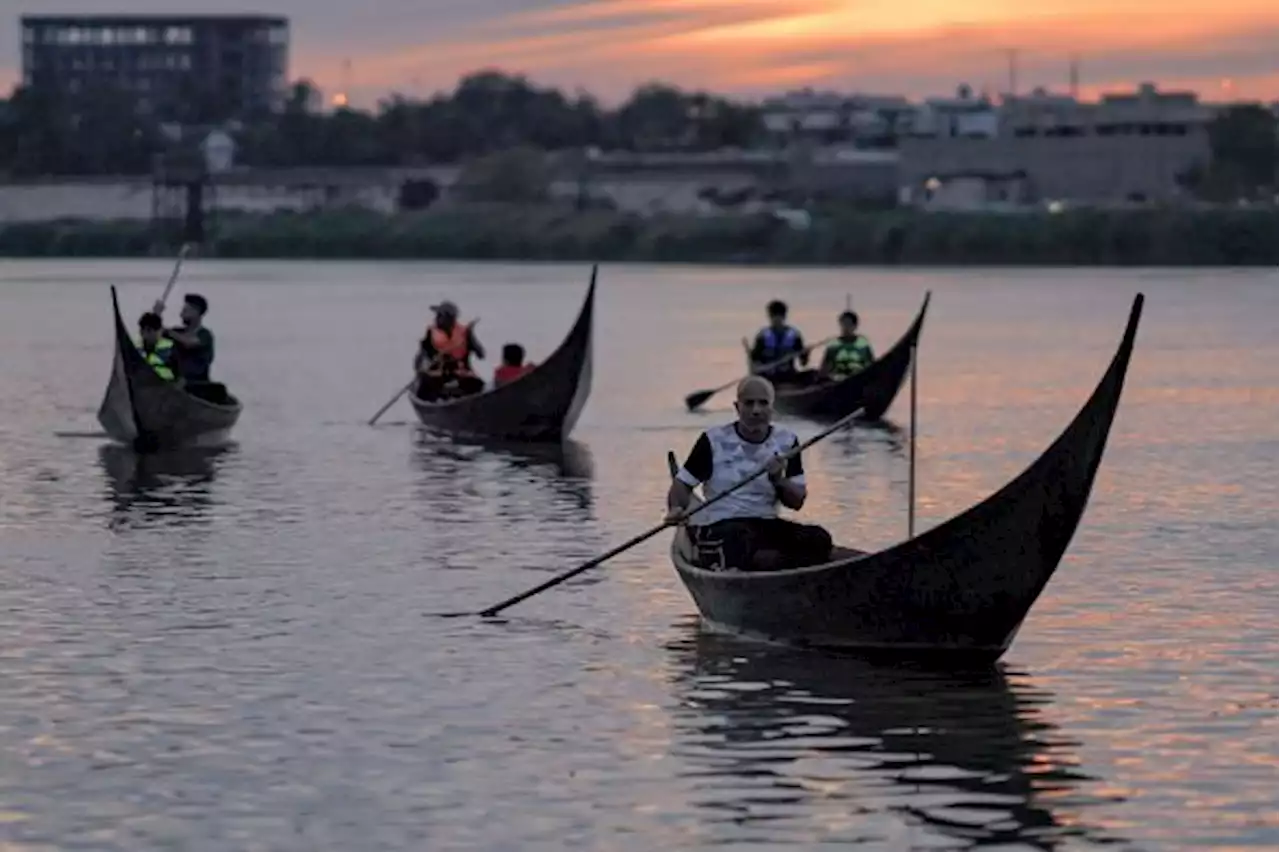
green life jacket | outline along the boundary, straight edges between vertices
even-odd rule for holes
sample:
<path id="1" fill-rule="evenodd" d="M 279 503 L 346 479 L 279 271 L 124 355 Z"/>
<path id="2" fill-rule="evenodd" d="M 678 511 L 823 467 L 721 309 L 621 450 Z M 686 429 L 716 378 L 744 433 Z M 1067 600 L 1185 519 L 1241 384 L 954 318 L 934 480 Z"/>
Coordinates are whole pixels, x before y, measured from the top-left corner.
<path id="1" fill-rule="evenodd" d="M 851 341 L 838 340 L 828 346 L 828 352 L 831 357 L 831 375 L 836 378 L 844 378 L 860 372 L 872 363 L 873 357 L 870 345 L 866 338 L 859 334 Z"/>
<path id="2" fill-rule="evenodd" d="M 147 353 L 140 341 L 136 344 L 139 352 L 147 362 L 161 378 L 167 381 L 175 380 L 175 375 L 168 360 L 172 357 L 173 341 L 167 338 L 161 338 L 157 342 L 153 351 Z"/>

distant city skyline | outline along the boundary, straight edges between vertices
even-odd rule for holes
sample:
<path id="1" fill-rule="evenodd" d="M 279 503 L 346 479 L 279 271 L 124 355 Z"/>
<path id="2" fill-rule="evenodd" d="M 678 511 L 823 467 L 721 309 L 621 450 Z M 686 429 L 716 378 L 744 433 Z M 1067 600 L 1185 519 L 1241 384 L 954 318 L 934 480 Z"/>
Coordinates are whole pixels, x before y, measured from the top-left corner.
<path id="1" fill-rule="evenodd" d="M 1278 87 L 1277 8 L 1257 0 L 1226 0 L 1210 6 L 1185 0 L 1047 0 L 1031 6 L 1009 0 L 974 0 L 966 4 L 913 0 L 890 4 L 843 0 L 373 0 L 364 4 L 326 0 L 205 0 L 197 5 L 176 0 L 17 0 L 0 15 L 0 89 L 6 92 L 21 79 L 21 14 L 186 14 L 258 12 L 291 18 L 290 79 L 310 78 L 331 98 L 343 92 L 355 106 L 368 107 L 395 91 L 417 98 L 451 88 L 460 75 L 487 67 L 525 74 L 536 83 L 571 90 L 580 86 L 613 104 L 639 84 L 654 80 L 741 97 L 759 97 L 801 87 L 925 97 L 951 94 L 960 82 L 994 94 L 1008 89 L 1010 49 L 1015 49 L 1019 92 L 1038 86 L 1065 92 L 1072 58 L 1078 62 L 1080 95 L 1086 98 L 1152 81 L 1164 89 L 1193 89 L 1206 100 L 1276 99 Z"/>

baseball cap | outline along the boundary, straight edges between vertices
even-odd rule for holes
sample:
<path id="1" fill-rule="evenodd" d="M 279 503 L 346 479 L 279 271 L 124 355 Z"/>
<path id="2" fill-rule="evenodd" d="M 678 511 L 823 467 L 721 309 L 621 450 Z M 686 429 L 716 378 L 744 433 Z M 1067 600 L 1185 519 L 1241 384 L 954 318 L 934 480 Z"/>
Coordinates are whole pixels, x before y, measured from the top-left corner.
<path id="1" fill-rule="evenodd" d="M 436 313 L 448 314 L 456 317 L 459 312 L 457 305 L 449 300 L 443 300 L 438 304 L 430 306 L 431 310 Z"/>

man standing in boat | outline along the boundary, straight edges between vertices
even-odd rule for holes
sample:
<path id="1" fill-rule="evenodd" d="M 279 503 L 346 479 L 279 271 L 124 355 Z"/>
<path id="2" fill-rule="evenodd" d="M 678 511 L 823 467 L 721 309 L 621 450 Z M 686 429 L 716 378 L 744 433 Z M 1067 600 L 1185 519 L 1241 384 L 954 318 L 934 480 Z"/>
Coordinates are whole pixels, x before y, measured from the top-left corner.
<path id="1" fill-rule="evenodd" d="M 435 314 L 434 322 L 428 327 L 422 341 L 414 364 L 419 373 L 418 397 L 424 399 L 435 399 L 445 394 L 446 388 L 454 395 L 462 396 L 482 392 L 485 381 L 475 374 L 470 359 L 473 354 L 480 359 L 485 359 L 485 351 L 474 332 L 473 324 L 458 322 L 459 309 L 453 302 L 446 300 L 432 307 Z"/>
<path id="2" fill-rule="evenodd" d="M 773 300 L 766 306 L 770 324 L 758 332 L 749 354 L 752 372 L 765 376 L 774 382 L 791 384 L 806 383 L 811 376 L 809 372 L 798 372 L 795 365 L 797 358 L 801 366 L 808 366 L 809 355 L 801 333 L 787 323 L 787 305 L 779 300 Z M 784 363 L 761 369 L 780 360 Z M 793 352 L 796 358 L 785 358 Z"/>
<path id="3" fill-rule="evenodd" d="M 874 361 L 874 354 L 868 339 L 858 332 L 859 318 L 855 312 L 848 310 L 839 316 L 840 336 L 826 348 L 820 370 L 823 378 L 838 381 L 861 372 Z"/>
<path id="4" fill-rule="evenodd" d="M 181 326 L 164 330 L 164 336 L 174 344 L 176 371 L 183 379 L 187 390 L 204 395 L 197 386 L 210 384 L 210 371 L 215 353 L 215 340 L 212 331 L 203 325 L 203 319 L 208 309 L 208 302 L 202 295 L 188 292 L 184 297 L 180 314 Z M 152 310 L 157 315 L 162 315 L 165 306 L 163 302 L 157 301 Z"/>
<path id="5" fill-rule="evenodd" d="M 732 494 L 689 517 L 691 539 L 696 543 L 702 567 L 712 570 L 736 569 L 746 571 L 777 570 L 819 564 L 831 560 L 832 538 L 822 527 L 798 523 L 778 517 L 778 504 L 797 511 L 803 507 L 807 496 L 804 470 L 799 452 L 784 461 L 778 457 L 800 446 L 796 434 L 772 424 L 774 389 L 769 380 L 753 375 L 739 383 L 735 404 L 738 420 L 703 432 L 670 486 L 667 501 L 669 520 L 676 521 L 691 503 L 694 487 L 703 483 L 706 499 L 714 498 L 764 467 L 768 472 Z"/>

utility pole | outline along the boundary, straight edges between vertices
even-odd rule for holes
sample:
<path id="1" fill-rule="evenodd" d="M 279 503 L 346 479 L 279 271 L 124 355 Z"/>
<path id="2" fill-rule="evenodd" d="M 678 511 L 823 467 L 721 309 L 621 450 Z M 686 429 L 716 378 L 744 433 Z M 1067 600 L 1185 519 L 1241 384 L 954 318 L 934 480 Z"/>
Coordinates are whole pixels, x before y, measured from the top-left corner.
<path id="1" fill-rule="evenodd" d="M 1017 63 L 1019 52 L 1018 48 L 1010 48 L 1005 50 L 1008 63 L 1008 88 L 1010 96 L 1017 96 L 1017 80 L 1018 72 Z"/>
<path id="2" fill-rule="evenodd" d="M 1078 97 L 1079 81 L 1079 60 L 1078 55 L 1072 54 L 1069 67 L 1069 94 L 1074 99 Z"/>

